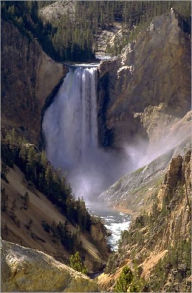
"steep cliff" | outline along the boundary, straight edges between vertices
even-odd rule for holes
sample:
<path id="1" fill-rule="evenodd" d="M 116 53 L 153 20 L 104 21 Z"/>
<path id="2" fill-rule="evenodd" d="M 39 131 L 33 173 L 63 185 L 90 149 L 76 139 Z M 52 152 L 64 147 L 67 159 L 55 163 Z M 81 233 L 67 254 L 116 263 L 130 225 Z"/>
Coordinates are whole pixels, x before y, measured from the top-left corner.
<path id="1" fill-rule="evenodd" d="M 133 141 L 138 135 L 145 138 L 151 142 L 157 141 L 161 137 L 166 134 L 166 127 L 181 118 L 190 108 L 190 36 L 182 30 L 179 24 L 179 17 L 172 9 L 169 15 L 162 15 L 154 18 L 150 25 L 145 27 L 142 32 L 136 34 L 133 41 L 128 44 L 123 50 L 120 56 L 116 57 L 109 61 L 103 61 L 99 68 L 100 73 L 99 84 L 99 112 L 100 140 L 102 144 L 116 147 L 120 147 L 129 141 Z"/>
<path id="2" fill-rule="evenodd" d="M 100 200 L 107 202 L 111 207 L 128 209 L 133 214 L 137 214 L 142 209 L 150 206 L 151 198 L 158 189 L 166 172 L 171 159 L 179 154 L 183 155 L 187 150 L 191 149 L 191 141 L 190 137 L 191 133 L 191 122 L 192 112 L 190 111 L 181 119 L 175 123 L 173 123 L 171 127 L 166 129 L 168 134 L 161 140 L 157 141 L 157 143 L 150 146 L 147 153 L 141 156 L 136 153 L 138 163 L 140 168 L 133 172 L 126 174 L 118 180 L 99 196 Z"/>
<path id="3" fill-rule="evenodd" d="M 63 2 L 59 1 L 55 1 L 52 3 L 47 3 L 49 4 L 39 10 L 39 14 L 43 21 L 45 22 L 49 22 L 51 23 L 55 21 L 59 21 L 57 20 L 60 19 L 64 16 L 68 16 L 70 19 L 74 20 L 75 18 L 75 1 L 71 0 L 68 0 Z"/>
<path id="4" fill-rule="evenodd" d="M 191 151 L 189 151 L 183 156 L 178 156 L 172 159 L 162 182 L 157 191 L 153 195 L 151 208 L 146 209 L 133 221 L 129 230 L 124 232 L 121 239 L 118 251 L 110 259 L 106 270 L 107 274 L 101 275 L 98 282 L 107 290 L 111 290 L 114 286 L 124 266 L 128 265 L 137 276 L 138 279 L 142 280 L 142 287 L 140 290 L 146 292 L 155 292 L 159 291 L 172 292 L 186 292 L 190 291 L 191 280 L 190 277 L 191 273 L 190 268 L 190 240 L 191 218 L 191 172 L 190 168 L 191 164 Z"/>
<path id="5" fill-rule="evenodd" d="M 2 20 L 2 52 L 1 50 L 2 63 L 1 71 L 2 77 L 2 128 L 10 128 L 14 127 L 26 136 L 29 137 L 32 142 L 38 143 L 41 129 L 41 113 L 47 97 L 49 96 L 65 74 L 66 68 L 61 64 L 57 63 L 45 54 L 38 43 L 36 39 L 31 39 L 26 35 L 20 31 L 12 23 Z"/>
<path id="6" fill-rule="evenodd" d="M 38 249 L 52 256 L 63 263 L 68 263 L 70 254 L 79 251 L 84 263 L 88 269 L 89 272 L 96 272 L 104 267 L 109 253 L 109 249 L 105 239 L 106 231 L 99 221 L 92 221 L 90 231 L 82 231 L 78 225 L 68 219 L 66 213 L 65 213 L 42 193 L 38 189 L 31 181 L 27 180 L 24 173 L 14 164 L 13 169 L 7 166 L 6 180 L 2 180 L 2 202 L 1 206 L 2 212 L 2 218 L 1 233 L 3 239 L 9 241 L 28 247 Z"/>
<path id="7" fill-rule="evenodd" d="M 40 251 L 34 249 L 26 248 L 22 246 L 5 241 L 2 241 L 2 287 L 2 291 L 7 292 L 24 292 L 46 292 L 58 291 L 67 292 L 83 292 L 98 291 L 97 285 L 91 280 L 88 277 L 57 261 L 52 257 Z"/>

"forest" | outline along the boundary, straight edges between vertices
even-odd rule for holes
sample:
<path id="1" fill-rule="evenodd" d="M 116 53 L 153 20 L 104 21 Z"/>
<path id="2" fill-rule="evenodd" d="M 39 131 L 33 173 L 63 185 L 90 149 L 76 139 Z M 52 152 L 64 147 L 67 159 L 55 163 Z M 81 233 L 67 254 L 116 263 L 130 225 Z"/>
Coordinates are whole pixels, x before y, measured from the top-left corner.
<path id="1" fill-rule="evenodd" d="M 78 272 L 82 272 L 81 279 L 97 283 L 99 292 L 188 292 L 191 285 L 191 197 L 190 164 L 191 158 L 190 123 L 191 119 L 190 102 L 190 65 L 191 1 L 83 1 L 67 0 L 63 1 L 1 1 L 2 29 L 2 81 L 4 85 L 2 93 L 2 127 L 1 148 L 2 166 L 1 171 L 2 185 L 1 189 L 2 237 L 8 247 L 15 247 L 16 251 L 6 248 L 3 252 L 4 262 L 2 272 L 5 291 L 25 292 L 29 291 L 42 292 L 45 284 L 50 283 L 50 291 L 56 291 L 59 275 L 53 269 L 54 260 L 46 264 L 40 273 L 40 258 L 34 261 L 34 252 L 31 259 L 23 253 L 17 258 L 18 246 L 24 251 L 39 250 L 41 255 L 55 258 L 59 271 L 62 265 L 67 277 L 61 272 L 64 281 L 58 289 L 63 292 L 92 292 L 83 285 L 75 290 L 67 287 L 71 281 L 76 283 Z M 47 270 L 53 275 L 44 280 Z M 36 287 L 38 276 L 43 286 Z M 66 13 L 65 5 L 70 5 L 70 13 Z"/>
<path id="2" fill-rule="evenodd" d="M 75 14 L 73 18 L 69 15 L 65 14 L 60 18 L 51 22 L 44 23 L 39 14 L 40 9 L 48 4 L 50 5 L 56 1 L 2 1 L 2 18 L 6 20 L 14 23 L 23 34 L 27 35 L 29 39 L 36 38 L 45 52 L 55 60 L 60 62 L 69 61 L 86 61 L 94 59 L 94 54 L 97 49 L 96 36 L 104 28 L 110 29 L 114 22 L 121 23 L 124 30 L 122 44 L 119 48 L 109 53 L 114 55 L 119 54 L 124 44 L 131 40 L 132 32 L 137 26 L 136 34 L 143 29 L 150 21 L 153 17 L 168 12 L 172 7 L 177 12 L 182 15 L 182 19 L 181 24 L 186 32 L 190 32 L 190 1 L 100 1 L 77 1 L 74 3 L 75 7 Z"/>
<path id="3" fill-rule="evenodd" d="M 22 137 L 18 137 L 14 129 L 2 137 L 2 148 L 1 152 L 2 156 L 2 173 L 1 175 L 4 180 L 7 180 L 6 175 L 8 171 L 8 167 L 13 167 L 14 164 L 18 166 L 25 175 L 27 180 L 33 183 L 38 190 L 46 195 L 49 200 L 55 205 L 57 206 L 61 213 L 65 214 L 67 218 L 70 222 L 74 224 L 79 225 L 82 231 L 89 231 L 91 223 L 95 220 L 92 219 L 85 206 L 85 202 L 81 199 L 74 199 L 70 185 L 66 181 L 65 177 L 61 175 L 61 171 L 54 169 L 50 164 L 47 159 L 44 151 L 40 152 L 34 145 L 29 143 Z M 62 226 L 57 230 L 61 230 Z"/>

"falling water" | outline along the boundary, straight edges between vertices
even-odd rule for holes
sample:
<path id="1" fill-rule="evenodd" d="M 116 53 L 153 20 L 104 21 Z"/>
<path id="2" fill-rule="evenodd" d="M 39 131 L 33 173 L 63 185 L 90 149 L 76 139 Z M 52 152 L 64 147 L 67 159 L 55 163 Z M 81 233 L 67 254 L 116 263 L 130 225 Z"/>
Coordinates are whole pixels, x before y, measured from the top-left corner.
<path id="1" fill-rule="evenodd" d="M 84 161 L 88 153 L 93 152 L 98 146 L 97 108 L 96 82 L 97 76 L 97 67 L 87 67 L 79 66 L 77 67 L 70 67 L 68 72 L 53 102 L 44 115 L 43 124 L 43 129 L 46 140 L 46 150 L 48 158 L 53 165 L 58 168 L 62 168 L 71 169 Z"/>
<path id="2" fill-rule="evenodd" d="M 105 207 L 104 203 L 98 203 L 96 196 L 100 193 L 110 184 L 115 180 L 120 173 L 118 169 L 119 158 L 116 156 L 99 148 L 98 141 L 97 110 L 97 95 L 96 91 L 97 85 L 97 66 L 77 66 L 75 67 L 70 67 L 68 72 L 59 90 L 52 103 L 46 111 L 43 120 L 43 130 L 46 141 L 46 149 L 47 157 L 54 167 L 59 168 L 64 171 L 68 171 L 67 176 L 75 196 L 85 197 L 86 204 L 94 215 L 101 216 L 104 220 L 105 226 L 112 232 L 112 236 L 108 240 L 114 249 L 118 248 L 116 242 L 120 237 L 122 230 L 128 227 L 129 223 L 129 216 L 111 210 Z M 95 209 L 96 205 L 99 206 L 99 209 Z M 100 207 L 103 209 L 100 211 Z"/>
<path id="3" fill-rule="evenodd" d="M 43 128 L 46 144 L 46 151 L 48 159 L 55 168 L 59 168 L 64 171 L 71 185 L 75 196 L 79 196 L 91 201 L 111 184 L 120 176 L 125 173 L 125 169 L 118 154 L 111 150 L 106 151 L 98 145 L 97 100 L 97 65 L 78 65 L 70 66 L 67 74 L 59 90 L 52 103 L 46 111 L 43 120 Z"/>

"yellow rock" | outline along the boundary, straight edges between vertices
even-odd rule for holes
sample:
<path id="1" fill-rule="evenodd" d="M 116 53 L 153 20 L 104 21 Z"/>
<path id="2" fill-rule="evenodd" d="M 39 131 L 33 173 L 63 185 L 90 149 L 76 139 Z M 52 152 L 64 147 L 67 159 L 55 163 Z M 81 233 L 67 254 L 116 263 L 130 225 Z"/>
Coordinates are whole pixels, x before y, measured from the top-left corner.
<path id="1" fill-rule="evenodd" d="M 23 291 L 27 292 L 36 291 L 46 291 L 51 292 L 55 291 L 76 292 L 84 292 L 97 291 L 97 286 L 94 281 L 90 279 L 85 275 L 80 273 L 65 265 L 57 261 L 52 257 L 44 253 L 34 249 L 28 248 L 9 242 L 2 240 L 2 291 L 6 292 L 15 291 Z"/>

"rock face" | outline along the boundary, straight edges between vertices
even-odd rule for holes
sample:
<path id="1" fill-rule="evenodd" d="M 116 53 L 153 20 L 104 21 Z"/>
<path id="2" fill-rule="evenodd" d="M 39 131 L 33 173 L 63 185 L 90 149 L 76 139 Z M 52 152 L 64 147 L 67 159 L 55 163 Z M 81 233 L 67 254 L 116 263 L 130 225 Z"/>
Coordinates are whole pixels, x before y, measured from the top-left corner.
<path id="1" fill-rule="evenodd" d="M 99 112 L 100 140 L 103 145 L 116 147 L 120 147 L 130 139 L 139 135 L 148 139 L 152 142 L 157 140 L 165 134 L 166 127 L 181 118 L 190 108 L 190 37 L 182 31 L 177 17 L 173 11 L 168 15 L 164 15 L 154 18 L 150 26 L 137 36 L 135 40 L 124 48 L 121 55 L 109 61 L 103 61 L 99 68 L 100 75 L 99 84 Z"/>
<path id="2" fill-rule="evenodd" d="M 108 49 L 114 45 L 114 39 L 118 37 L 119 33 L 121 38 L 123 36 L 120 34 L 122 29 L 122 24 L 117 22 L 114 22 L 112 26 L 108 27 L 105 29 L 100 29 L 95 36 L 96 42 L 96 50 L 95 55 L 100 57 L 101 58 L 106 58 L 107 55 L 109 58 L 110 54 L 108 53 L 106 53 Z"/>
<path id="3" fill-rule="evenodd" d="M 121 239 L 118 251 L 112 257 L 107 266 L 108 274 L 104 274 L 99 277 L 99 283 L 104 290 L 112 291 L 122 269 L 126 264 L 134 270 L 134 264 L 136 263 L 139 269 L 139 278 L 145 278 L 145 285 L 142 292 L 186 292 L 190 291 L 191 285 L 191 263 L 190 258 L 191 248 L 190 241 L 191 217 L 191 151 L 187 151 L 184 155 L 178 155 L 172 158 L 162 181 L 155 193 L 152 194 L 150 200 L 152 204 L 150 208 L 146 207 L 132 223 L 129 230 L 124 232 Z"/>
<path id="4" fill-rule="evenodd" d="M 75 1 L 71 0 L 68 0 L 63 2 L 61 1 L 54 1 L 54 3 L 51 3 L 40 10 L 40 15 L 43 21 L 46 22 L 52 22 L 56 21 L 66 15 L 70 17 L 70 19 L 75 19 Z"/>
<path id="5" fill-rule="evenodd" d="M 147 153 L 141 158 L 141 168 L 140 168 L 134 172 L 126 174 L 117 181 L 108 189 L 102 193 L 99 197 L 101 200 L 106 201 L 110 205 L 117 208 L 126 208 L 132 213 L 137 213 L 144 208 L 150 206 L 150 201 L 151 195 L 156 193 L 159 188 L 171 159 L 179 154 L 183 155 L 187 150 L 191 148 L 191 141 L 190 137 L 191 129 L 191 117 L 192 113 L 190 110 L 184 117 L 167 129 L 167 135 L 161 140 L 149 148 Z M 172 180 L 174 180 L 171 175 Z"/>
<path id="6" fill-rule="evenodd" d="M 81 243 L 82 250 L 81 248 L 80 254 L 84 263 L 90 272 L 94 273 L 100 270 L 105 266 L 109 253 L 109 248 L 106 241 L 106 231 L 99 221 L 92 222 L 90 234 L 79 231 L 79 228 L 68 220 L 65 214 L 60 211 L 51 201 L 47 199 L 45 195 L 38 190 L 36 188 L 32 183 L 27 181 L 24 175 L 18 167 L 14 166 L 13 168 L 9 168 L 7 175 L 7 181 L 2 180 L 2 207 L 2 218 L 1 233 L 2 239 L 27 247 L 40 250 L 50 255 L 60 262 L 63 263 L 68 263 L 70 256 L 73 252 L 71 247 L 66 246 L 66 243 L 62 243 L 61 239 L 58 237 L 58 233 L 53 232 L 51 228 L 58 227 L 58 225 L 62 225 L 71 233 L 77 234 L 77 242 L 74 243 L 74 252 L 80 249 L 77 243 Z M 23 196 L 28 193 L 28 202 L 27 206 L 24 206 Z"/>
<path id="7" fill-rule="evenodd" d="M 102 200 L 106 202 L 111 206 L 118 208 L 123 208 L 129 210 L 131 214 L 138 214 L 142 210 L 150 207 L 151 196 L 157 192 L 163 180 L 163 177 L 172 158 L 179 153 L 183 153 L 184 150 L 190 149 L 191 146 L 190 141 L 190 137 L 177 146 L 178 147 L 173 148 L 157 158 L 150 163 L 130 174 L 125 175 L 116 182 L 107 190 L 102 193 L 99 197 Z M 170 180 L 175 180 L 172 176 Z"/>
<path id="8" fill-rule="evenodd" d="M 57 291 L 68 292 L 78 292 L 76 291 L 86 292 L 97 291 L 98 289 L 96 284 L 86 276 L 57 261 L 52 257 L 44 253 L 34 249 L 22 247 L 22 246 L 2 240 L 2 291 L 7 292 L 19 292 L 23 291 L 28 292 L 53 292 Z"/>
<path id="9" fill-rule="evenodd" d="M 47 98 L 65 74 L 66 70 L 63 65 L 55 62 L 45 54 L 36 40 L 30 40 L 27 36 L 23 34 L 11 23 L 4 21 L 2 23 L 2 83 L 2 127 L 14 127 L 19 129 L 25 133 L 34 142 L 38 142 L 40 134 L 41 124 L 41 112 Z"/>

